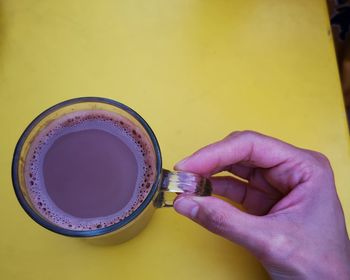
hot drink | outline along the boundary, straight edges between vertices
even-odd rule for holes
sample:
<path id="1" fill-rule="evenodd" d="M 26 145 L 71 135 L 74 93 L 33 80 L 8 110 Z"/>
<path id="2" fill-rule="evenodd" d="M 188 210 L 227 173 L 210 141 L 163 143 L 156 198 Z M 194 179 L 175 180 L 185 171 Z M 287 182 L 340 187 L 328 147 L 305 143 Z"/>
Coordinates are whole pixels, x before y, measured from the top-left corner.
<path id="1" fill-rule="evenodd" d="M 148 135 L 126 118 L 111 112 L 92 110 L 90 111 L 77 111 L 66 115 L 57 119 L 45 127 L 35 138 L 25 160 L 25 180 L 29 195 L 34 208 L 45 218 L 61 227 L 74 230 L 89 230 L 109 226 L 125 218 L 138 208 L 147 196 L 154 182 L 156 174 L 154 163 L 155 157 Z"/>

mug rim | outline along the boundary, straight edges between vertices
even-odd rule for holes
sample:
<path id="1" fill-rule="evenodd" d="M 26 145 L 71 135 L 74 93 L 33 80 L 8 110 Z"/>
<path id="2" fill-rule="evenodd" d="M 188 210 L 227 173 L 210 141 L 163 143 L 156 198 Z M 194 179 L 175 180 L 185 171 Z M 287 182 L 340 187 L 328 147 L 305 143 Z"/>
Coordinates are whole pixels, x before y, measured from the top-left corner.
<path id="1" fill-rule="evenodd" d="M 162 166 L 162 161 L 160 147 L 156 137 L 154 133 L 146 121 L 135 111 L 126 105 L 117 101 L 108 98 L 98 97 L 79 97 L 77 98 L 69 99 L 56 104 L 45 110 L 32 120 L 22 133 L 16 145 L 14 152 L 12 163 L 12 181 L 17 199 L 24 210 L 32 219 L 40 225 L 49 230 L 62 235 L 74 237 L 91 237 L 98 236 L 113 232 L 125 226 L 139 216 L 145 209 L 149 205 L 157 191 L 161 174 Z M 20 155 L 22 148 L 30 133 L 42 119 L 61 108 L 66 106 L 87 102 L 103 103 L 111 105 L 121 109 L 131 115 L 140 123 L 147 133 L 151 140 L 151 142 L 155 151 L 156 161 L 156 167 L 157 175 L 150 191 L 139 207 L 124 219 L 112 225 L 102 228 L 90 230 L 74 230 L 63 228 L 55 224 L 48 221 L 32 209 L 32 208 L 24 197 L 20 185 L 18 174 Z"/>

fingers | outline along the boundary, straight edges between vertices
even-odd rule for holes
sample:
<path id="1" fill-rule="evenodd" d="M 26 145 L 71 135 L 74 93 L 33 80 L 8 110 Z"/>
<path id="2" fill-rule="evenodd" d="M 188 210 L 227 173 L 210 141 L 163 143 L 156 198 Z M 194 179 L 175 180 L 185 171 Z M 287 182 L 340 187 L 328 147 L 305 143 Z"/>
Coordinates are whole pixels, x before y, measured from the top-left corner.
<path id="1" fill-rule="evenodd" d="M 236 132 L 231 134 L 227 137 L 220 141 L 205 147 L 201 149 L 175 166 L 175 169 L 180 170 L 188 171 L 205 175 L 211 175 L 219 170 L 222 170 L 240 162 L 244 162 L 251 166 L 265 168 L 270 168 L 276 166 L 293 157 L 299 156 L 301 150 L 281 141 L 255 132 L 246 131 L 244 132 Z M 247 172 L 248 169 L 241 168 L 243 172 Z"/>
<path id="2" fill-rule="evenodd" d="M 213 189 L 213 193 L 227 198 L 243 205 L 245 209 L 249 214 L 259 215 L 264 215 L 268 213 L 271 208 L 277 201 L 281 199 L 281 193 L 274 189 L 265 182 L 261 177 L 261 175 L 256 175 L 251 182 L 247 183 L 230 176 L 212 177 L 210 180 L 212 184 Z M 261 174 L 256 172 L 255 174 Z"/>
<path id="3" fill-rule="evenodd" d="M 244 182 L 229 176 L 223 176 L 219 177 L 212 177 L 210 180 L 212 184 L 213 192 L 213 193 L 230 199 L 231 200 L 242 204 L 245 198 L 247 191 L 247 183 Z"/>
<path id="4" fill-rule="evenodd" d="M 212 197 L 181 196 L 174 202 L 174 207 L 177 212 L 191 219 L 212 232 L 251 249 L 254 249 L 254 245 L 256 245 L 258 235 L 253 233 L 260 227 L 261 222 L 255 217 L 245 213 L 232 206 L 228 203 L 220 199 Z"/>
<path id="5" fill-rule="evenodd" d="M 236 163 L 238 164 L 233 164 L 224 169 L 227 171 L 240 177 L 244 179 L 249 180 L 250 176 L 251 175 L 254 168 L 255 167 L 247 166 L 247 164 L 241 163 Z"/>

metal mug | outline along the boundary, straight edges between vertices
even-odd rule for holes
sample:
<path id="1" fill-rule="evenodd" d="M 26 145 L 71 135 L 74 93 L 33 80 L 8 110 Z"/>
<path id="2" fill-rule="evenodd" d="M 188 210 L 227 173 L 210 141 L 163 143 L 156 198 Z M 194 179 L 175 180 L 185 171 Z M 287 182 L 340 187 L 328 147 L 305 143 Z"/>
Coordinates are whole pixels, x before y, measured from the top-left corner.
<path id="1" fill-rule="evenodd" d="M 186 193 L 203 196 L 211 195 L 211 186 L 209 180 L 197 174 L 185 172 L 170 171 L 162 168 L 162 161 L 160 148 L 154 133 L 144 119 L 132 109 L 125 105 L 116 101 L 104 98 L 96 97 L 81 97 L 62 102 L 46 110 L 33 120 L 25 130 L 21 136 L 15 148 L 12 166 L 12 179 L 14 188 L 18 201 L 30 217 L 36 222 L 47 229 L 59 234 L 67 236 L 84 238 L 90 241 L 100 244 L 120 243 L 130 239 L 140 232 L 147 224 L 156 208 L 171 207 L 177 194 L 182 193 Z M 107 227 L 89 230 L 76 230 L 64 228 L 52 222 L 45 217 L 34 207 L 28 192 L 28 187 L 25 180 L 24 171 L 26 157 L 33 141 L 40 131 L 52 122 L 71 112 L 76 112 L 81 110 L 88 111 L 101 110 L 118 114 L 129 120 L 140 129 L 148 136 L 153 148 L 156 170 L 156 175 L 150 191 L 140 206 L 124 219 Z"/>

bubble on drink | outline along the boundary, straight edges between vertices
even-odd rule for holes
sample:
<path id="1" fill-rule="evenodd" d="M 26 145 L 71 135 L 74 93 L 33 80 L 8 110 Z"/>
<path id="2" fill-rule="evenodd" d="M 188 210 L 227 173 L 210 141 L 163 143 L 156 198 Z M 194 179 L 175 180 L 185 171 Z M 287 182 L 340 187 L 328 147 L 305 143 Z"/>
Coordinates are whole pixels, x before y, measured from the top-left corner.
<path id="1" fill-rule="evenodd" d="M 79 111 L 70 113 L 48 124 L 35 138 L 25 160 L 25 180 L 29 195 L 34 207 L 44 218 L 61 227 L 73 230 L 87 230 L 98 229 L 112 225 L 124 219 L 135 211 L 142 203 L 149 193 L 156 178 L 155 153 L 149 136 L 140 128 L 127 118 L 115 113 L 97 110 Z"/>

